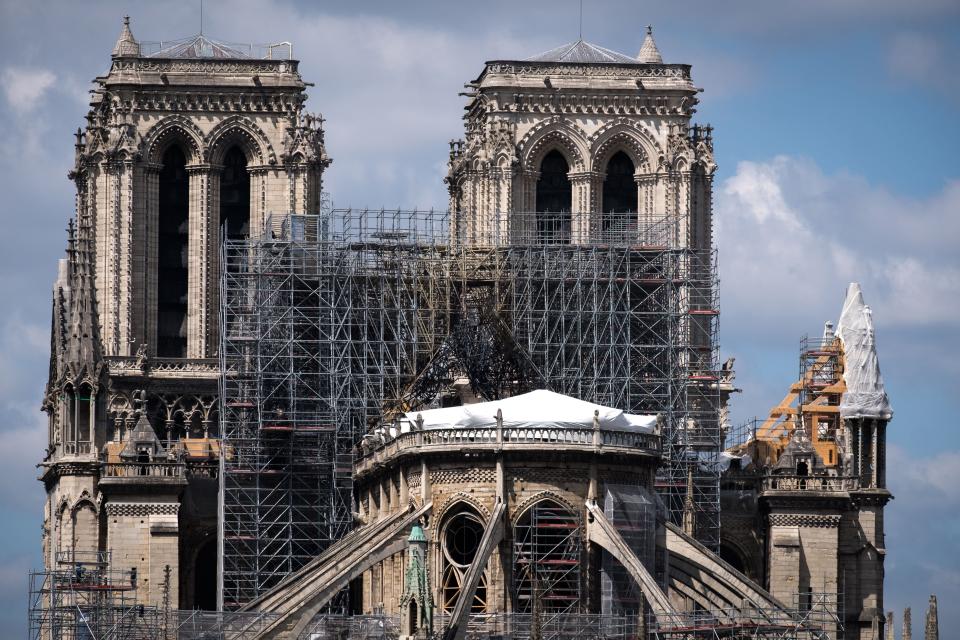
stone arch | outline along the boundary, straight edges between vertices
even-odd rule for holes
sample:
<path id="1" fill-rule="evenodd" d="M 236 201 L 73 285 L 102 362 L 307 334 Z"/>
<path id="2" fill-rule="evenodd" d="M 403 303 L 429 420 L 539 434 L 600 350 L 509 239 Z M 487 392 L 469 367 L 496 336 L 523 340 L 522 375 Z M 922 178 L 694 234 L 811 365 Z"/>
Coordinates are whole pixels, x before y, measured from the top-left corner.
<path id="1" fill-rule="evenodd" d="M 144 137 L 142 156 L 150 163 L 157 165 L 162 164 L 163 155 L 171 145 L 179 144 L 187 160 L 187 165 L 196 164 L 201 162 L 205 154 L 202 130 L 189 118 L 178 114 L 165 117 L 150 129 Z"/>
<path id="2" fill-rule="evenodd" d="M 67 498 L 63 496 L 55 512 L 54 523 L 56 533 L 53 545 L 54 549 L 53 559 L 55 563 L 58 555 L 71 552 L 72 530 L 69 503 Z"/>
<path id="3" fill-rule="evenodd" d="M 577 172 L 585 170 L 588 147 L 585 135 L 582 130 L 560 117 L 556 116 L 537 125 L 526 134 L 518 146 L 520 150 L 523 167 L 528 171 L 537 172 L 544 157 L 552 150 L 556 150 L 563 154 L 572 172 Z"/>
<path id="4" fill-rule="evenodd" d="M 486 524 L 490 516 L 484 517 L 484 510 L 480 509 L 473 499 L 451 499 L 443 512 L 435 520 L 436 559 L 439 570 L 438 588 L 440 597 L 440 610 L 447 614 L 452 613 L 457 601 L 460 597 L 468 571 L 477 559 Z M 484 567 L 471 607 L 474 612 L 481 613 L 487 610 L 487 593 Z"/>
<path id="5" fill-rule="evenodd" d="M 641 127 L 631 124 L 624 118 L 619 119 L 602 127 L 592 136 L 590 148 L 591 168 L 598 172 L 604 172 L 611 157 L 618 151 L 623 151 L 631 158 L 638 172 L 650 172 L 653 168 L 652 159 L 657 158 L 663 153 L 660 147 L 650 133 Z"/>
<path id="6" fill-rule="evenodd" d="M 233 146 L 239 147 L 246 156 L 248 166 L 268 163 L 273 165 L 277 162 L 275 153 L 264 132 L 253 122 L 245 117 L 235 114 L 219 122 L 206 137 L 206 159 L 210 164 L 221 165 L 227 152 Z"/>
<path id="7" fill-rule="evenodd" d="M 476 510 L 479 515 L 487 522 L 491 516 L 490 510 L 474 497 L 462 492 L 455 492 L 449 499 L 442 508 L 436 511 L 433 520 L 438 523 L 442 523 L 448 512 L 457 508 L 465 504 Z"/>
<path id="8" fill-rule="evenodd" d="M 99 549 L 99 525 L 98 510 L 95 504 L 85 492 L 71 510 L 71 522 L 72 534 L 71 545 L 73 550 L 86 555 L 86 560 L 93 559 L 89 557 Z"/>
<path id="9" fill-rule="evenodd" d="M 562 615 L 579 611 L 585 595 L 583 589 L 584 536 L 583 517 L 580 509 L 571 509 L 569 502 L 552 492 L 543 492 L 533 497 L 538 499 L 525 501 L 523 509 L 518 509 L 511 531 L 513 560 L 510 591 L 515 612 L 534 614 L 534 602 L 537 598 L 538 584 L 550 586 L 540 594 L 540 604 L 543 612 Z"/>
<path id="10" fill-rule="evenodd" d="M 553 491 L 547 490 L 543 490 L 538 492 L 519 503 L 513 511 L 511 518 L 511 527 L 515 527 L 520 518 L 532 507 L 541 501 L 548 500 L 555 502 L 574 514 L 582 524 L 583 518 L 583 509 L 575 506 L 567 499 Z"/>

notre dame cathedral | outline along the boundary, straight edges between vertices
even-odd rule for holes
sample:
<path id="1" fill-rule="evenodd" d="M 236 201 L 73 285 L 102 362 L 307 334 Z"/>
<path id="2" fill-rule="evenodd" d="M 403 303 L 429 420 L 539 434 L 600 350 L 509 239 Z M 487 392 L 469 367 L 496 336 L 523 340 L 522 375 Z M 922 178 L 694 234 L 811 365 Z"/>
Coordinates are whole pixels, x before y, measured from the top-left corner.
<path id="1" fill-rule="evenodd" d="M 39 468 L 47 493 L 43 524 L 44 570 L 31 597 L 31 629 L 37 637 L 188 637 L 186 611 L 234 611 L 238 627 L 217 618 L 223 637 L 334 637 L 334 619 L 351 620 L 350 637 L 592 637 L 707 638 L 728 630 L 736 637 L 883 639 L 883 584 L 886 427 L 892 416 L 877 362 L 871 311 L 852 284 L 836 325 L 803 342 L 800 379 L 764 421 L 743 430 L 724 419 L 734 380 L 732 364 L 718 365 L 712 205 L 713 129 L 690 123 L 699 101 L 689 65 L 664 63 L 649 27 L 635 57 L 580 40 L 526 59 L 489 61 L 468 87 L 464 140 L 452 142 L 446 179 L 451 204 L 441 232 L 423 242 L 424 219 L 408 216 L 406 229 L 363 220 L 356 229 L 322 205 L 323 174 L 331 164 L 320 118 L 304 111 L 307 87 L 288 44 L 256 48 L 197 37 L 157 45 L 136 40 L 126 18 L 105 75 L 96 78 L 86 123 L 75 136 L 76 211 L 53 289 L 50 371 L 42 408 L 49 420 L 49 443 Z M 281 318 L 291 330 L 284 343 L 270 336 Z M 226 292 L 241 271 L 249 288 Z"/>

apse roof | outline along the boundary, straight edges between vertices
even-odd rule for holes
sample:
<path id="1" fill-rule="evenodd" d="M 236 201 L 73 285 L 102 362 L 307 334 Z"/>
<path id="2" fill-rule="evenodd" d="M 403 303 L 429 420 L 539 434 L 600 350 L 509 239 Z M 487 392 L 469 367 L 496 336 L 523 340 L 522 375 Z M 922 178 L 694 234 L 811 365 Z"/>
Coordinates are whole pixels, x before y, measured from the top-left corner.
<path id="1" fill-rule="evenodd" d="M 635 58 L 580 39 L 576 41 L 563 45 L 531 57 L 527 58 L 526 61 L 533 62 L 591 63 L 626 64 L 639 64 L 640 62 Z"/>

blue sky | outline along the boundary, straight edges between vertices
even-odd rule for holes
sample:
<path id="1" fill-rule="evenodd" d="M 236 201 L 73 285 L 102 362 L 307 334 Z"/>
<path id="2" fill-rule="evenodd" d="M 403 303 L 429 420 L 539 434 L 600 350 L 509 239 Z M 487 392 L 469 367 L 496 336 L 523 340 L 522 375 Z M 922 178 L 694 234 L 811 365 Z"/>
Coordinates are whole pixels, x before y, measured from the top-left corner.
<path id="1" fill-rule="evenodd" d="M 937 593 L 944 604 L 960 600 L 960 440 L 954 403 L 960 392 L 960 178 L 960 73 L 960 5 L 953 0 L 835 0 L 649 3 L 584 1 L 583 35 L 592 42 L 634 55 L 646 24 L 651 23 L 665 61 L 692 63 L 695 82 L 705 89 L 697 119 L 715 125 L 717 238 L 720 254 L 723 353 L 738 358 L 734 420 L 762 414 L 779 401 L 796 374 L 799 337 L 838 317 L 846 283 L 857 279 L 874 311 L 880 360 L 896 415 L 889 431 L 889 483 L 896 497 L 887 510 L 887 607 L 897 613 L 912 605 L 917 633 L 928 594 Z M 43 493 L 34 465 L 41 457 L 45 430 L 39 408 L 49 345 L 49 293 L 74 199 L 66 174 L 72 161 L 72 131 L 83 124 L 90 79 L 106 71 L 123 13 L 130 13 L 136 38 L 158 41 L 197 33 L 200 1 L 0 2 L 0 330 L 0 502 L 5 518 L 0 547 L 0 625 L 15 638 L 26 625 L 26 571 L 37 564 Z M 328 149 L 334 159 L 325 183 L 337 206 L 445 206 L 443 175 L 448 139 L 461 135 L 461 85 L 477 76 L 485 59 L 527 56 L 577 38 L 577 1 L 397 2 L 206 0 L 205 32 L 220 39 L 244 42 L 292 41 L 305 79 L 314 83 L 308 108 L 327 117 Z M 960 610 L 941 606 L 942 637 L 960 636 Z"/>

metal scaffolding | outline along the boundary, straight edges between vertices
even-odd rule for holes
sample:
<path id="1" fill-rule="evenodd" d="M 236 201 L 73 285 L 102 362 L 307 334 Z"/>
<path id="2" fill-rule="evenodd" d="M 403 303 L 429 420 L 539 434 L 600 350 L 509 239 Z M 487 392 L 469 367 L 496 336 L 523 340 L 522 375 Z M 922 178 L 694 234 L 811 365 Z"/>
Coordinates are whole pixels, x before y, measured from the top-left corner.
<path id="1" fill-rule="evenodd" d="M 650 616 L 647 626 L 649 640 L 712 640 L 749 638 L 759 640 L 836 640 L 844 637 L 843 620 L 844 616 L 842 599 L 836 593 L 810 592 L 795 595 L 790 608 L 773 610 L 757 607 L 749 603 L 737 609 L 720 609 L 676 614 L 662 621 Z"/>
<path id="2" fill-rule="evenodd" d="M 136 597 L 137 576 L 135 572 L 110 569 L 109 553 L 71 551 L 57 554 L 55 567 L 47 570 L 30 572 L 29 637 L 35 640 L 51 638 L 70 640 L 90 639 L 103 640 L 151 640 L 163 638 L 167 623 L 161 611 L 138 604 Z"/>
<path id="3" fill-rule="evenodd" d="M 456 402 L 453 383 L 468 379 L 471 393 L 487 401 L 539 387 L 636 413 L 661 413 L 664 417 L 664 462 L 656 481 L 671 518 L 679 524 L 692 471 L 698 538 L 715 548 L 719 533 L 718 453 L 720 449 L 715 254 L 683 246 L 685 220 L 660 221 L 624 229 L 612 237 L 608 230 L 592 231 L 591 214 L 564 214 L 570 236 L 543 235 L 532 214 L 513 213 L 493 221 L 465 243 L 445 212 L 336 210 L 316 216 L 291 216 L 268 221 L 260 237 L 244 241 L 226 240 L 222 254 L 221 321 L 223 471 L 221 475 L 223 603 L 228 610 L 250 600 L 305 563 L 351 527 L 351 448 L 370 426 L 399 412 Z"/>
<path id="4" fill-rule="evenodd" d="M 550 501 L 543 501 L 533 506 L 521 516 L 514 529 L 514 572 L 512 592 L 516 600 L 515 609 L 518 613 L 530 614 L 538 618 L 538 623 L 549 625 L 556 618 L 580 612 L 582 606 L 581 582 L 581 558 L 582 554 L 581 525 L 579 518 L 560 505 Z"/>

